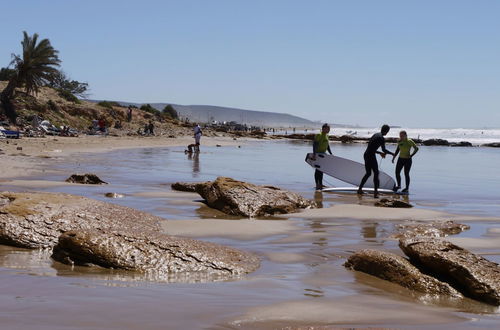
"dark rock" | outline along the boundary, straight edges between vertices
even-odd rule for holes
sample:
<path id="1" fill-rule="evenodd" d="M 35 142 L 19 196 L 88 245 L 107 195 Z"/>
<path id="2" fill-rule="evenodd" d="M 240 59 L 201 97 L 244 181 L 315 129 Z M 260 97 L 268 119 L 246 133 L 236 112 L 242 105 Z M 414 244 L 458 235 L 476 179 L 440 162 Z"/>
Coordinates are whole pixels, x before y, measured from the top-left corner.
<path id="1" fill-rule="evenodd" d="M 426 146 L 449 146 L 450 144 L 447 140 L 439 139 L 427 139 L 429 140 L 424 140 L 423 143 Z"/>
<path id="2" fill-rule="evenodd" d="M 65 181 L 70 183 L 89 184 L 107 184 L 107 182 L 102 181 L 97 175 L 88 173 L 83 175 L 79 174 L 74 174 L 72 175 L 67 179 Z"/>
<path id="3" fill-rule="evenodd" d="M 399 208 L 409 208 L 413 207 L 411 204 L 400 200 L 392 199 L 387 199 L 383 198 L 376 202 L 374 205 L 380 207 Z"/>
<path id="4" fill-rule="evenodd" d="M 456 223 L 453 221 L 449 220 L 447 221 L 437 221 L 429 223 L 413 224 L 401 224 L 397 225 L 397 227 L 399 232 L 391 237 L 402 238 L 429 237 L 445 237 L 449 235 L 455 235 L 460 233 L 466 230 L 470 229 L 470 226 L 463 224 Z"/>
<path id="5" fill-rule="evenodd" d="M 161 278 L 169 274 L 181 272 L 208 272 L 212 274 L 229 275 L 237 275 L 251 272 L 258 268 L 259 260 L 256 256 L 227 247 L 212 243 L 171 236 L 160 233 L 148 233 L 144 235 L 136 233 L 107 233 L 97 230 L 82 230 L 67 232 L 61 235 L 57 244 L 54 248 L 53 258 L 66 263 L 83 264 L 93 264 L 108 268 L 140 271 L 146 273 L 153 273 Z"/>
<path id="6" fill-rule="evenodd" d="M 344 266 L 350 269 L 357 270 L 397 284 L 406 288 L 427 294 L 432 294 L 445 295 L 453 297 L 462 297 L 462 295 L 448 284 L 440 281 L 430 276 L 424 274 L 406 259 L 400 256 L 391 253 L 373 250 L 361 250 L 350 256 Z"/>
<path id="7" fill-rule="evenodd" d="M 455 147 L 471 147 L 473 146 L 472 143 L 466 141 L 462 141 L 460 142 L 452 142 L 451 141 L 450 146 Z"/>
<path id="8" fill-rule="evenodd" d="M 423 269 L 429 274 L 449 283 L 455 288 L 467 296 L 496 306 L 500 305 L 500 268 L 498 264 L 485 259 L 447 241 L 432 239 L 402 239 L 399 244 L 404 253 L 411 259 L 412 263 Z"/>
<path id="9" fill-rule="evenodd" d="M 496 142 L 492 143 L 482 144 L 483 147 L 489 147 L 500 148 L 500 142 Z"/>
<path id="10" fill-rule="evenodd" d="M 62 232 L 73 230 L 98 229 L 114 232 L 157 232 L 161 230 L 158 222 L 164 219 L 146 213 L 122 206 L 102 202 L 82 197 L 66 194 L 38 193 L 12 193 L 2 192 L 0 196 L 1 203 L 0 208 L 0 243 L 26 248 L 46 248 L 54 246 Z"/>
<path id="11" fill-rule="evenodd" d="M 105 197 L 112 198 L 121 198 L 125 196 L 122 194 L 109 192 L 105 194 Z"/>
<path id="12" fill-rule="evenodd" d="M 315 206 L 315 203 L 306 199 L 295 193 L 270 186 L 259 186 L 225 177 L 219 177 L 213 182 L 204 183 L 196 185 L 196 190 L 206 201 L 209 206 L 228 214 L 249 217 L 277 214 L 291 213 L 301 208 L 309 208 Z"/>
<path id="13" fill-rule="evenodd" d="M 172 190 L 190 192 L 196 192 L 196 185 L 200 184 L 209 183 L 207 182 L 176 182 L 171 185 Z"/>

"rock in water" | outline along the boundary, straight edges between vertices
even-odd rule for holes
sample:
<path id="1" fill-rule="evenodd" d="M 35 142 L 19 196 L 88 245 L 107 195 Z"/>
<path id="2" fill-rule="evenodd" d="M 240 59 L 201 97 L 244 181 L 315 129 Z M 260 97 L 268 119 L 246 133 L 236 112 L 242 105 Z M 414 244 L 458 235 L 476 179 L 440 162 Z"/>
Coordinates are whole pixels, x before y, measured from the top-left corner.
<path id="1" fill-rule="evenodd" d="M 176 182 L 171 185 L 172 190 L 190 192 L 196 192 L 196 185 L 198 184 L 202 184 L 207 183 L 209 182 Z"/>
<path id="2" fill-rule="evenodd" d="M 114 232 L 157 232 L 162 231 L 158 223 L 164 219 L 150 214 L 122 206 L 102 202 L 68 194 L 42 193 L 14 193 L 2 192 L 0 196 L 0 243 L 26 248 L 46 248 L 55 246 L 61 233 L 69 230 L 98 229 Z"/>
<path id="3" fill-rule="evenodd" d="M 219 177 L 213 182 L 204 183 L 196 185 L 196 190 L 206 201 L 210 207 L 220 210 L 226 214 L 250 217 L 278 214 L 290 213 L 295 211 L 300 208 L 306 208 L 313 207 L 315 203 L 304 198 L 298 194 L 270 186 L 259 186 L 225 177 Z"/>
<path id="4" fill-rule="evenodd" d="M 456 223 L 453 221 L 450 220 L 446 221 L 435 221 L 430 223 L 410 224 L 399 224 L 396 226 L 400 232 L 391 236 L 397 238 L 433 237 L 445 237 L 449 235 L 455 235 L 470 229 L 470 226 L 463 224 Z"/>
<path id="5" fill-rule="evenodd" d="M 89 184 L 107 184 L 107 182 L 102 181 L 97 175 L 89 173 L 81 175 L 82 174 L 74 174 L 72 175 L 67 179 L 65 181 L 70 183 Z"/>
<path id="6" fill-rule="evenodd" d="M 413 264 L 424 267 L 428 273 L 449 283 L 455 288 L 463 293 L 465 296 L 497 306 L 500 305 L 500 268 L 498 264 L 487 260 L 447 241 L 432 239 L 402 239 L 399 243 L 400 247 L 407 256 L 411 259 Z"/>
<path id="7" fill-rule="evenodd" d="M 388 199 L 382 198 L 384 199 L 381 199 L 375 203 L 375 206 L 381 207 L 398 208 L 409 208 L 413 207 L 411 204 L 400 200 L 394 199 Z"/>
<path id="8" fill-rule="evenodd" d="M 54 248 L 53 258 L 63 262 L 73 262 L 77 264 L 94 264 L 108 268 L 134 270 L 156 275 L 161 278 L 169 274 L 183 272 L 206 272 L 211 274 L 228 275 L 237 275 L 252 272 L 259 266 L 259 259 L 254 255 L 212 243 L 171 236 L 160 233 L 148 233 L 144 235 L 121 233 L 107 233 L 97 230 L 81 230 L 67 232 L 61 235 L 57 244 Z"/>
<path id="9" fill-rule="evenodd" d="M 427 294 L 432 294 L 443 295 L 458 298 L 463 296 L 448 284 L 440 281 L 430 276 L 424 274 L 406 259 L 400 256 L 391 253 L 365 249 L 357 252 L 349 257 L 344 266 L 350 269 L 357 270 L 397 284 L 406 288 Z"/>

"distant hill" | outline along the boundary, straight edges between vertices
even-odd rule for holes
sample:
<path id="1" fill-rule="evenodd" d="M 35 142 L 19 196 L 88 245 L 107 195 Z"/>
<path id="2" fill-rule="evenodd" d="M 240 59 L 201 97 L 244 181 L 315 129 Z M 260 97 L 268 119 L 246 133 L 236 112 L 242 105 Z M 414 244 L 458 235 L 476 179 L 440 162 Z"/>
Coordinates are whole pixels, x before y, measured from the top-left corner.
<path id="1" fill-rule="evenodd" d="M 270 127 L 317 127 L 318 123 L 296 116 L 288 114 L 250 110 L 226 107 L 203 105 L 182 105 L 167 103 L 150 103 L 150 105 L 159 110 L 163 110 L 166 105 L 171 104 L 179 114 L 180 118 L 188 118 L 193 122 L 201 122 L 205 123 L 214 121 L 223 122 L 228 122 L 233 121 L 244 124 L 250 125 Z M 133 105 L 140 107 L 143 104 L 117 101 L 124 106 Z"/>

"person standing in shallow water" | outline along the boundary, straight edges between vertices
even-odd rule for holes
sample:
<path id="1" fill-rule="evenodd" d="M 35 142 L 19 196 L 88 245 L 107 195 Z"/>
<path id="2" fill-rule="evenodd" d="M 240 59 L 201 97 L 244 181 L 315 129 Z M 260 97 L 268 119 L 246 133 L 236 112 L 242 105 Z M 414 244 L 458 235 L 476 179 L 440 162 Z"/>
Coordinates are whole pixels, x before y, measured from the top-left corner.
<path id="1" fill-rule="evenodd" d="M 362 188 L 373 171 L 374 193 L 374 197 L 378 199 L 379 175 L 378 163 L 377 161 L 376 154 L 378 154 L 385 158 L 386 154 L 396 155 L 385 148 L 385 140 L 384 136 L 389 132 L 390 128 L 389 126 L 385 124 L 382 127 L 380 132 L 373 135 L 370 139 L 364 155 L 365 169 L 366 173 L 362 179 L 357 192 L 359 194 L 363 194 Z M 382 152 L 378 151 L 379 148 L 381 148 Z"/>
<path id="2" fill-rule="evenodd" d="M 317 134 L 314 139 L 313 146 L 313 153 L 312 160 L 316 160 L 316 154 L 324 154 L 328 151 L 331 155 L 332 153 L 329 144 L 329 138 L 328 134 L 330 131 L 330 127 L 326 122 L 322 127 L 321 133 Z M 324 188 L 323 181 L 323 172 L 317 169 L 316 168 L 314 178 L 315 176 L 316 190 L 320 190 Z"/>
<path id="3" fill-rule="evenodd" d="M 194 132 L 195 144 L 195 152 L 200 152 L 200 147 L 199 149 L 201 137 L 202 136 L 202 132 L 201 128 L 199 124 L 195 124 L 194 129 L 193 127 Z"/>
<path id="4" fill-rule="evenodd" d="M 396 165 L 395 176 L 396 174 L 397 186 L 393 188 L 395 192 L 401 188 L 401 170 L 404 169 L 405 181 L 406 185 L 402 192 L 406 194 L 409 190 L 410 180 L 410 172 L 412 164 L 412 157 L 417 153 L 419 149 L 415 142 L 407 137 L 407 132 L 403 130 L 399 134 L 400 138 L 398 144 L 398 146 L 395 152 L 392 160 L 392 164 L 399 152 L 399 157 Z M 413 152 L 410 151 L 413 147 Z"/>

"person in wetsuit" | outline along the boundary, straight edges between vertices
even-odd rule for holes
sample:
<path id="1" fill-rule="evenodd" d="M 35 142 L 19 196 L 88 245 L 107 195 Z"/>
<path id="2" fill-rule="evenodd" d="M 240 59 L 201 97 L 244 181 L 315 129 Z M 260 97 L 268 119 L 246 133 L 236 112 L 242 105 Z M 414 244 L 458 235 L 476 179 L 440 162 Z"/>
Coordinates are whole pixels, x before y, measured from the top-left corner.
<path id="1" fill-rule="evenodd" d="M 396 150 L 393 157 L 392 164 L 399 152 L 399 157 L 397 162 L 396 167 L 395 173 L 397 182 L 397 186 L 393 189 L 395 192 L 401 188 L 401 171 L 404 167 L 404 171 L 406 187 L 401 191 L 406 194 L 409 190 L 410 178 L 410 171 L 412 164 L 412 157 L 416 154 L 419 149 L 413 140 L 408 139 L 406 131 L 402 130 L 404 131 L 400 131 L 400 139 Z M 413 147 L 413 151 L 411 154 L 409 153 Z"/>
<path id="2" fill-rule="evenodd" d="M 326 122 L 322 127 L 321 133 L 317 134 L 314 139 L 313 146 L 313 153 L 312 160 L 316 160 L 316 154 L 330 152 L 328 153 L 332 154 L 329 144 L 329 139 L 328 134 L 330 131 L 330 127 Z M 320 190 L 324 188 L 323 183 L 323 172 L 317 169 L 315 171 L 315 176 L 316 190 Z"/>
<path id="3" fill-rule="evenodd" d="M 374 183 L 374 197 L 378 199 L 379 175 L 378 163 L 377 161 L 376 154 L 380 154 L 384 159 L 387 153 L 394 156 L 394 154 L 385 148 L 385 140 L 384 136 L 389 132 L 390 128 L 388 125 L 383 125 L 380 132 L 373 135 L 370 139 L 364 155 L 365 168 L 366 172 L 360 183 L 357 193 L 359 194 L 363 194 L 362 189 L 367 180 L 370 177 L 372 170 L 374 175 L 373 179 Z M 379 148 L 381 148 L 382 152 L 378 151 Z"/>

